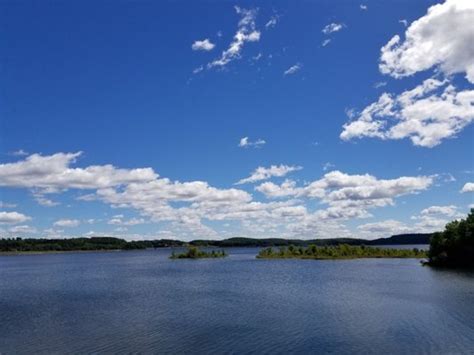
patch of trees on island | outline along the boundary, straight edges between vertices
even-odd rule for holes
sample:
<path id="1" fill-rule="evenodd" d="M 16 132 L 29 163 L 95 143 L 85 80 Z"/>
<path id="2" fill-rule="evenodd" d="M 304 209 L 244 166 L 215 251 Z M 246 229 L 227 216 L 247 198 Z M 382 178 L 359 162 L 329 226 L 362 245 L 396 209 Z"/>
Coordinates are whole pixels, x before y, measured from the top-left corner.
<path id="1" fill-rule="evenodd" d="M 381 248 L 369 246 L 352 246 L 344 244 L 333 246 L 321 246 L 311 245 L 307 247 L 296 247 L 292 245 L 288 247 L 280 247 L 279 249 L 267 248 L 261 250 L 256 258 L 265 259 L 286 259 L 290 258 L 305 259 L 343 259 L 366 258 L 426 258 L 427 254 L 425 251 L 416 248 L 410 249 L 403 249 Z"/>
<path id="2" fill-rule="evenodd" d="M 203 251 L 194 246 L 189 246 L 191 247 L 188 247 L 187 251 L 182 253 L 178 253 L 178 254 L 173 251 L 170 257 L 170 259 L 192 259 L 213 258 L 221 258 L 229 256 L 225 250 L 219 250 Z"/>

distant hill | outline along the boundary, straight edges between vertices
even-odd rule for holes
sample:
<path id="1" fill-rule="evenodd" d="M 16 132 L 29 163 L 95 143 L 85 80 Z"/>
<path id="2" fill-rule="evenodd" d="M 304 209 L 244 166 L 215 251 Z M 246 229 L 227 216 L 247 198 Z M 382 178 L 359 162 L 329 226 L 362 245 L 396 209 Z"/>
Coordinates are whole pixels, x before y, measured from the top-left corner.
<path id="1" fill-rule="evenodd" d="M 415 234 L 405 234 L 395 235 L 388 238 L 382 238 L 371 240 L 352 238 L 311 239 L 313 240 L 288 239 L 274 238 L 264 239 L 242 238 L 231 238 L 223 240 L 194 240 L 189 243 L 196 246 L 238 247 L 260 247 L 283 246 L 295 245 L 296 246 L 306 246 L 312 244 L 320 246 L 345 244 L 352 245 L 406 245 L 429 244 L 432 234 L 430 233 L 424 234 L 419 233 Z"/>
<path id="2" fill-rule="evenodd" d="M 122 239 L 109 237 L 76 238 L 62 239 L 31 239 L 14 238 L 0 239 L 0 252 L 36 252 L 59 251 L 79 251 L 102 250 L 123 250 L 144 249 L 168 247 L 180 247 L 188 245 L 203 247 L 208 246 L 224 248 L 225 247 L 273 247 L 294 245 L 295 246 L 307 246 L 311 244 L 322 246 L 326 245 L 330 246 L 343 244 L 356 245 L 393 245 L 402 244 L 407 245 L 424 244 L 428 244 L 432 234 L 404 234 L 372 240 L 349 238 L 315 239 L 309 240 L 272 238 L 264 239 L 242 238 L 233 238 L 221 240 L 195 240 L 188 243 L 183 241 L 162 239 L 158 240 L 132 241 L 127 241 Z"/>
<path id="3" fill-rule="evenodd" d="M 388 238 L 381 238 L 373 240 L 369 243 L 372 245 L 402 245 L 425 244 L 429 244 L 430 240 L 434 233 L 414 233 L 412 234 L 401 234 L 392 236 Z"/>

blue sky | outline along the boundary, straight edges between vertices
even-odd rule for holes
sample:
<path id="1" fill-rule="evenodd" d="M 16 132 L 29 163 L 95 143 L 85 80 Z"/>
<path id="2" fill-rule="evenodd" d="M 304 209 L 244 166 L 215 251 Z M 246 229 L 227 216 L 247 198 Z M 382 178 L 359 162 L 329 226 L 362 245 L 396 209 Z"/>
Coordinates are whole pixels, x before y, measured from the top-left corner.
<path id="1" fill-rule="evenodd" d="M 186 1 L 2 2 L 0 13 L 4 36 L 0 39 L 2 78 L 0 149 L 0 231 L 2 236 L 59 237 L 90 235 L 114 235 L 130 239 L 260 237 L 319 238 L 342 236 L 373 238 L 404 232 L 438 231 L 450 219 L 462 217 L 473 203 L 474 161 L 473 157 L 474 83 L 474 6 L 467 0 L 439 1 L 276 1 L 270 2 Z"/>

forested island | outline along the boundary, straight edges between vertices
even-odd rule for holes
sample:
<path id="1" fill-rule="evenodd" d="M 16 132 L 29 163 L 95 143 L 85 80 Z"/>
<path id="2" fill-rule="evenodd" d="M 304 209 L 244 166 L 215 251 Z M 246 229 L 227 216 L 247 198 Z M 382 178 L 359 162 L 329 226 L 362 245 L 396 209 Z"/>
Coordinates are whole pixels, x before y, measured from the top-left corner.
<path id="1" fill-rule="evenodd" d="M 291 245 L 288 247 L 280 247 L 279 249 L 267 248 L 261 250 L 256 258 L 263 259 L 344 259 L 367 258 L 426 258 L 428 254 L 424 251 L 416 248 L 410 249 L 402 249 L 382 248 L 367 246 L 352 246 L 344 244 L 333 246 L 321 246 L 311 245 L 307 247 L 298 247 Z"/>
<path id="2" fill-rule="evenodd" d="M 186 252 L 180 253 L 177 254 L 173 251 L 170 257 L 170 259 L 192 259 L 213 258 L 220 258 L 227 257 L 228 255 L 225 250 L 221 250 L 203 251 L 198 248 L 194 246 L 189 246 Z"/>
<path id="3" fill-rule="evenodd" d="M 474 268 L 474 209 L 471 210 L 466 219 L 456 220 L 447 224 L 443 232 L 434 233 L 430 244 L 428 265 L 439 267 L 453 267 Z"/>

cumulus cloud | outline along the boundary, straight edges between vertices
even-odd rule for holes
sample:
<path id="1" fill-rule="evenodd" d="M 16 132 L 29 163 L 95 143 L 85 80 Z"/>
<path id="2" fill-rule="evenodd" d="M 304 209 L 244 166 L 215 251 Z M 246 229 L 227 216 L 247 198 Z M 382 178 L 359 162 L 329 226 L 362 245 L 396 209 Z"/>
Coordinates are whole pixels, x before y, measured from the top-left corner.
<path id="1" fill-rule="evenodd" d="M 474 17 L 474 2 L 469 0 L 447 0 L 446 2 L 430 7 L 426 15 L 415 21 L 407 28 L 404 41 L 396 34 L 381 50 L 379 69 L 383 74 L 387 74 L 395 78 L 400 78 L 431 69 L 435 70 L 436 76 L 426 80 L 411 90 L 406 91 L 399 95 L 383 93 L 378 100 L 365 108 L 356 120 L 345 124 L 340 137 L 345 140 L 364 137 L 374 137 L 382 139 L 396 139 L 409 138 L 414 145 L 431 148 L 439 144 L 445 139 L 454 137 L 474 120 L 474 90 L 467 89 L 459 90 L 451 83 L 453 74 L 462 73 L 470 83 L 474 83 Z"/>
<path id="2" fill-rule="evenodd" d="M 425 147 L 433 147 L 441 143 L 444 139 L 453 137 L 468 125 L 474 121 L 474 90 L 457 91 L 447 80 L 427 79 L 420 85 L 397 96 L 385 93 L 380 96 L 377 102 L 372 103 L 359 113 L 358 117 L 354 120 L 345 124 L 340 137 L 344 140 L 365 137 L 374 137 L 382 139 L 398 139 L 409 138 L 414 145 Z"/>
<path id="3" fill-rule="evenodd" d="M 452 205 L 442 206 L 438 206 L 434 205 L 436 206 L 431 206 L 422 210 L 421 215 L 425 216 L 440 215 L 444 215 L 448 217 L 453 217 L 459 214 L 456 206 Z"/>
<path id="4" fill-rule="evenodd" d="M 216 188 L 203 181 L 180 182 L 161 177 L 151 169 L 147 179 L 128 179 L 131 172 L 141 169 L 126 170 L 113 167 L 113 172 L 124 171 L 120 174 L 110 173 L 110 169 L 103 170 L 107 173 L 105 180 L 96 175 L 96 180 L 83 178 L 84 172 L 91 172 L 90 167 L 71 168 L 73 156 L 68 153 L 60 153 L 59 158 L 47 159 L 40 164 L 30 165 L 30 158 L 0 168 L 3 183 L 9 182 L 7 186 L 22 187 L 33 190 L 39 189 L 45 193 L 60 192 L 70 189 L 93 190 L 80 199 L 84 201 L 101 201 L 112 208 L 133 210 L 143 217 L 127 219 L 118 213 L 107 222 L 119 228 L 144 223 L 159 223 L 172 233 L 174 237 L 188 240 L 196 238 L 220 238 L 212 223 L 218 221 L 235 221 L 239 227 L 234 231 L 240 235 L 249 235 L 262 237 L 276 235 L 291 237 L 303 237 L 309 235 L 328 238 L 336 232 L 343 236 L 348 231 L 339 221 L 370 216 L 369 210 L 392 204 L 397 197 L 422 191 L 431 185 L 432 177 L 403 177 L 385 180 L 369 175 L 351 175 L 336 171 L 328 173 L 318 180 L 299 186 L 293 180 L 285 180 L 280 186 L 267 181 L 254 189 L 270 197 L 280 200 L 255 201 L 249 192 L 235 188 Z M 260 181 L 274 177 L 281 177 L 301 167 L 280 165 L 257 169 L 242 182 Z M 48 236 L 64 236 L 59 228 L 78 227 L 81 221 L 74 219 L 61 219 L 56 221 Z M 9 212 L 1 212 L 0 217 L 2 223 L 23 223 L 31 217 Z M 305 200 L 316 200 L 323 206 L 314 210 L 308 210 Z M 78 172 L 81 178 L 72 179 Z M 12 176 L 19 177 L 16 181 Z M 96 221 L 83 221 L 89 223 Z"/>
<path id="5" fill-rule="evenodd" d="M 80 225 L 80 221 L 76 219 L 61 219 L 56 221 L 55 221 L 53 225 L 57 227 L 65 227 L 69 228 L 72 227 L 76 227 Z"/>
<path id="6" fill-rule="evenodd" d="M 368 9 L 367 5 L 363 4 L 360 4 L 359 8 L 362 10 L 364 10 L 364 11 Z"/>
<path id="7" fill-rule="evenodd" d="M 461 193 L 472 192 L 474 192 L 474 182 L 470 182 L 466 183 L 463 187 L 461 191 Z"/>
<path id="8" fill-rule="evenodd" d="M 442 230 L 446 224 L 454 219 L 458 219 L 466 216 L 464 214 L 459 212 L 457 207 L 453 205 L 440 206 L 434 205 L 436 206 L 431 206 L 422 210 L 419 215 L 415 215 L 410 218 L 417 222 L 410 228 L 414 231 L 419 232 L 433 232 Z"/>
<path id="9" fill-rule="evenodd" d="M 192 50 L 197 51 L 211 51 L 215 46 L 216 45 L 209 40 L 207 38 L 203 40 L 197 40 L 191 45 Z"/>
<path id="10" fill-rule="evenodd" d="M 69 189 L 73 188 L 78 189 L 95 189 L 116 186 L 134 182 L 149 181 L 155 179 L 157 176 L 151 168 L 131 169 L 119 169 L 111 165 L 95 165 L 84 168 L 71 168 L 70 165 L 76 163 L 77 159 L 82 153 L 79 152 L 75 153 L 58 153 L 48 156 L 44 156 L 37 154 L 33 154 L 23 160 L 12 163 L 0 164 L 0 186 L 12 187 L 35 188 L 37 193 L 45 194 Z"/>
<path id="11" fill-rule="evenodd" d="M 258 148 L 266 144 L 266 141 L 262 139 L 258 139 L 255 141 L 251 141 L 250 142 L 249 137 L 244 137 L 240 139 L 238 147 L 245 148 L 251 147 Z"/>
<path id="12" fill-rule="evenodd" d="M 267 197 L 270 198 L 278 198 L 292 196 L 296 196 L 300 194 L 301 189 L 296 187 L 296 182 L 292 180 L 286 179 L 282 184 L 278 185 L 274 183 L 270 182 L 266 182 L 261 184 L 254 189 L 262 193 Z"/>
<path id="13" fill-rule="evenodd" d="M 237 14 L 241 16 L 236 34 L 234 36 L 233 40 L 225 51 L 223 51 L 220 57 L 211 62 L 207 66 L 209 69 L 215 67 L 224 67 L 230 62 L 240 57 L 244 46 L 248 42 L 256 42 L 260 40 L 261 33 L 256 28 L 256 23 L 257 9 L 244 9 L 237 6 L 235 8 Z"/>
<path id="14" fill-rule="evenodd" d="M 332 23 L 327 25 L 322 29 L 322 32 L 327 35 L 332 33 L 337 32 L 343 29 L 344 25 L 345 24 L 339 23 Z"/>
<path id="15" fill-rule="evenodd" d="M 408 76 L 435 67 L 447 75 L 458 73 L 465 73 L 468 80 L 474 84 L 474 25 L 474 2 L 470 0 L 447 0 L 446 2 L 430 7 L 426 15 L 415 21 L 407 28 L 404 41 L 397 34 L 381 49 L 380 68 L 381 72 L 397 78 Z"/>
<path id="16" fill-rule="evenodd" d="M 297 73 L 300 69 L 301 71 L 302 65 L 298 63 L 288 68 L 283 74 L 284 76 L 291 75 Z"/>
<path id="17" fill-rule="evenodd" d="M 267 168 L 263 167 L 259 167 L 248 177 L 240 180 L 235 184 L 240 185 L 238 184 L 252 183 L 263 180 L 269 179 L 273 177 L 282 177 L 286 175 L 291 172 L 300 170 L 303 168 L 300 166 L 291 166 L 280 164 L 282 165 L 273 165 Z"/>
<path id="18" fill-rule="evenodd" d="M 378 179 L 370 174 L 360 175 L 350 175 L 335 170 L 326 174 L 320 179 L 310 183 L 305 186 L 297 187 L 293 181 L 286 181 L 280 185 L 269 182 L 264 183 L 255 188 L 270 198 L 283 197 L 303 197 L 317 199 L 328 205 L 328 209 L 317 211 L 318 216 L 323 219 L 352 218 L 369 217 L 368 209 L 394 204 L 394 198 L 409 194 L 417 193 L 428 188 L 433 182 L 433 178 L 424 176 L 414 177 L 401 177 L 394 179 Z"/>
<path id="19" fill-rule="evenodd" d="M 23 223 L 31 219 L 32 218 L 21 213 L 15 212 L 10 212 L 0 211 L 0 224 L 12 224 Z"/>

